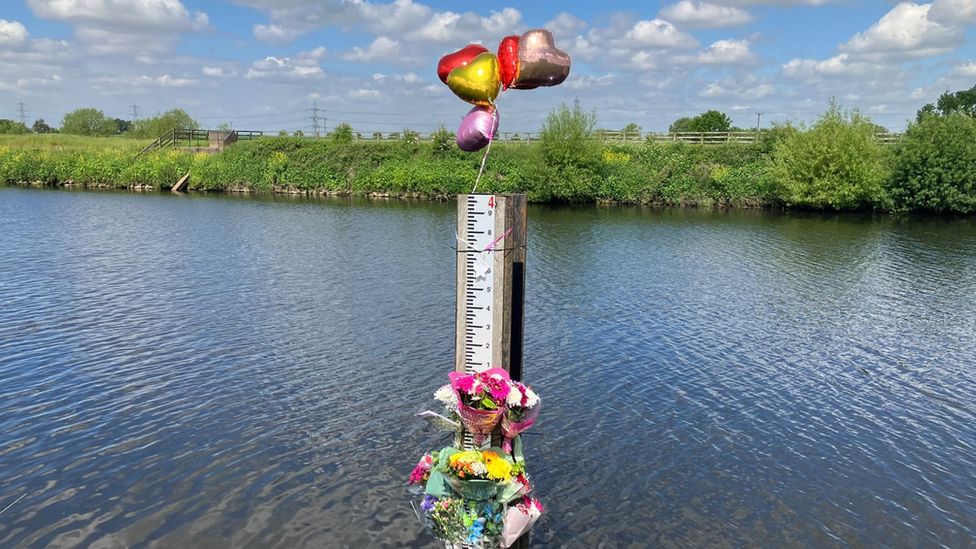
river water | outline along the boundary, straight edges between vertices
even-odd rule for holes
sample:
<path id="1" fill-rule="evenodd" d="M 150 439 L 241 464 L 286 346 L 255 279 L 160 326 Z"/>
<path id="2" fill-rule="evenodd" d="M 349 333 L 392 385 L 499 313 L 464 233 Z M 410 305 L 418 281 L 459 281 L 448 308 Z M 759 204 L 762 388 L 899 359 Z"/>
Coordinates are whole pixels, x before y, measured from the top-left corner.
<path id="1" fill-rule="evenodd" d="M 415 519 L 404 482 L 421 454 L 442 444 L 442 437 L 413 415 L 436 404 L 431 395 L 452 367 L 454 322 L 454 204 L 81 192 L 0 187 L 0 548 L 197 548 L 438 547 Z M 529 208 L 525 377 L 546 401 L 539 420 L 525 440 L 529 468 L 546 511 L 533 533 L 532 547 L 640 547 L 685 548 L 976 547 L 976 221 L 839 215 L 657 210 L 591 207 Z"/>

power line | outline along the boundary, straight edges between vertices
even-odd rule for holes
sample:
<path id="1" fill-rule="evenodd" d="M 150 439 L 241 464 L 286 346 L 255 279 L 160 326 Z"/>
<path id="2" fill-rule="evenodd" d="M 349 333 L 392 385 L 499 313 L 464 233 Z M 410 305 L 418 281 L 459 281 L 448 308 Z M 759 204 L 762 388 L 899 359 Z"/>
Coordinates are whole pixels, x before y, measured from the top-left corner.
<path id="1" fill-rule="evenodd" d="M 22 101 L 18 103 L 18 108 L 20 120 L 21 124 L 26 126 L 26 112 L 25 105 Z"/>
<path id="2" fill-rule="evenodd" d="M 138 104 L 133 103 L 130 108 L 131 108 L 131 112 L 132 118 L 130 119 L 134 122 L 138 120 L 139 108 Z"/>

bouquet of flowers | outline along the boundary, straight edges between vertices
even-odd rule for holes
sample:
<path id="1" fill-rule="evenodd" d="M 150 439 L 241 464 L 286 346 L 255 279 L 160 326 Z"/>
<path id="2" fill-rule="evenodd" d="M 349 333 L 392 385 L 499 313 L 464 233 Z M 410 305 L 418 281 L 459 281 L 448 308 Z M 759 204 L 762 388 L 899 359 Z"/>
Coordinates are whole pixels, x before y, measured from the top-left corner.
<path id="1" fill-rule="evenodd" d="M 501 535 L 501 547 L 504 548 L 510 547 L 517 539 L 530 530 L 534 524 L 542 514 L 543 508 L 537 499 L 532 499 L 525 497 L 521 503 L 513 506 L 509 506 L 505 513 Z"/>
<path id="2" fill-rule="evenodd" d="M 500 489 L 504 488 L 514 479 L 513 474 L 516 470 L 514 463 L 508 458 L 492 450 L 476 450 L 460 451 L 452 453 L 447 448 L 442 454 L 442 458 L 439 463 L 439 468 L 446 477 L 452 489 L 466 499 L 477 500 L 485 500 L 494 498 Z"/>
<path id="3" fill-rule="evenodd" d="M 427 495 L 420 507 L 424 512 L 428 520 L 427 526 L 435 537 L 451 542 L 461 541 L 466 532 L 459 518 L 464 502 L 458 498 L 450 498 L 440 499 Z"/>
<path id="4" fill-rule="evenodd" d="M 448 407 L 455 406 L 458 414 L 465 428 L 474 435 L 474 444 L 480 446 L 498 423 L 505 410 L 505 405 L 511 389 L 511 382 L 508 372 L 500 368 L 493 368 L 483 372 L 468 374 L 453 372 L 449 375 L 452 384 L 439 388 L 434 397 L 445 403 Z"/>
<path id="5" fill-rule="evenodd" d="M 506 398 L 507 407 L 501 422 L 501 429 L 504 436 L 503 449 L 506 453 L 511 453 L 512 449 L 511 444 L 513 438 L 533 425 L 541 407 L 541 400 L 531 388 L 519 382 L 510 382 L 510 389 Z"/>
<path id="6" fill-rule="evenodd" d="M 426 483 L 429 479 L 433 464 L 437 461 L 438 453 L 436 452 L 432 452 L 424 455 L 411 473 L 409 484 L 420 483 Z"/>
<path id="7" fill-rule="evenodd" d="M 475 547 L 483 544 L 494 547 L 498 545 L 503 526 L 502 522 L 503 516 L 500 505 L 491 502 L 485 503 L 467 502 L 459 498 L 445 498 L 441 499 L 427 495 L 421 506 L 428 520 L 427 525 L 434 536 L 451 544 L 466 543 Z"/>

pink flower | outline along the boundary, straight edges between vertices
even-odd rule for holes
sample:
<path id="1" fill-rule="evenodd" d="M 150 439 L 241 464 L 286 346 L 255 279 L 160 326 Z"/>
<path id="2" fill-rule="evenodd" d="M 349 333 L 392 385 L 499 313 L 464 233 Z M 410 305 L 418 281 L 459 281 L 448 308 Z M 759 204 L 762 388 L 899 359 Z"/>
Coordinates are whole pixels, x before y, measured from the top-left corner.
<path id="1" fill-rule="evenodd" d="M 453 380 L 454 388 L 459 391 L 469 394 L 473 393 L 476 386 L 477 381 L 474 376 L 468 375 L 464 375 L 462 376 L 458 376 Z"/>
<path id="2" fill-rule="evenodd" d="M 432 456 L 428 454 L 423 457 L 411 473 L 410 484 L 426 481 L 429 476 L 433 463 Z"/>
<path id="3" fill-rule="evenodd" d="M 501 376 L 496 374 L 487 374 L 487 372 L 483 372 L 479 376 L 491 395 L 492 399 L 499 404 L 503 404 L 509 393 L 510 389 L 509 381 Z"/>

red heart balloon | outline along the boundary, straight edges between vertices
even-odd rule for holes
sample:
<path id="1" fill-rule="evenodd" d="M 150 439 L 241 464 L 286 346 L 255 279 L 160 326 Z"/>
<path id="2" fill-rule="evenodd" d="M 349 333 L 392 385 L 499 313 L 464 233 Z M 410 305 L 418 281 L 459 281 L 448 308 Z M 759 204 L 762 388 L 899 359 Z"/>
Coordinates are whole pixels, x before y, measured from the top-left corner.
<path id="1" fill-rule="evenodd" d="M 455 68 L 465 66 L 476 57 L 481 54 L 490 51 L 486 48 L 476 44 L 470 44 L 460 50 L 442 57 L 438 63 L 437 72 L 439 79 L 446 84 L 448 74 Z"/>
<path id="2" fill-rule="evenodd" d="M 518 48 L 520 37 L 519 35 L 513 35 L 503 38 L 499 45 L 497 57 L 499 61 L 502 86 L 503 91 L 508 89 L 517 77 L 519 69 Z"/>

